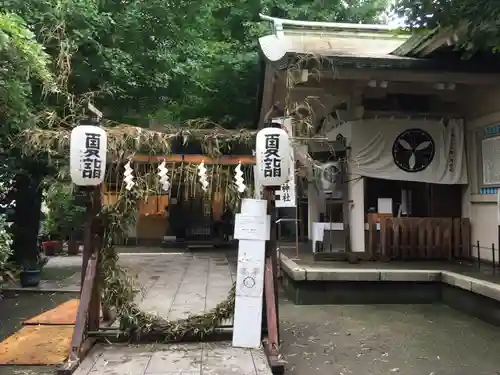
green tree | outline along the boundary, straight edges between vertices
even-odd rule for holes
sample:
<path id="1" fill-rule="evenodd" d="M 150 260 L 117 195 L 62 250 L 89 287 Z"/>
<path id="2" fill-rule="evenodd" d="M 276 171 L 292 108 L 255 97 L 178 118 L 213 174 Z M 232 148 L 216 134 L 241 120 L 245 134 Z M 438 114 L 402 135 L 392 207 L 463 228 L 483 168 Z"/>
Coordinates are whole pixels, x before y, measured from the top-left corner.
<path id="1" fill-rule="evenodd" d="M 28 28 L 23 19 L 13 14 L 1 12 L 0 17 L 0 57 L 2 64 L 0 71 L 0 122 L 2 123 L 0 139 L 4 140 L 18 130 L 34 123 L 35 118 L 32 99 L 33 79 L 37 80 L 47 87 L 53 86 L 53 78 L 49 65 L 50 59 L 43 49 L 42 45 L 37 42 L 33 33 Z M 6 144 L 2 143 L 2 152 L 4 152 Z"/>
<path id="2" fill-rule="evenodd" d="M 73 94 L 97 93 L 96 101 L 110 119 L 132 123 L 144 124 L 143 118 L 154 117 L 160 120 L 179 121 L 197 117 L 207 117 L 214 121 L 237 124 L 254 122 L 259 74 L 257 39 L 265 32 L 266 24 L 259 23 L 258 13 L 263 12 L 274 16 L 305 20 L 348 22 L 378 22 L 386 6 L 386 0 L 336 0 L 328 2 L 317 0 L 247 0 L 236 2 L 225 0 L 182 0 L 178 1 L 154 0 L 135 0 L 124 2 L 113 0 L 24 0 L 2 0 L 3 7 L 19 14 L 32 24 L 40 41 L 47 45 L 47 49 L 59 66 L 60 71 L 67 70 L 69 87 Z"/>
<path id="3" fill-rule="evenodd" d="M 478 50 L 491 52 L 492 51 L 496 52 L 500 46 L 500 2 L 493 0 L 481 0 L 477 1 L 465 0 L 397 0 L 395 10 L 399 16 L 404 17 L 407 21 L 408 26 L 414 28 L 457 27 L 467 26 L 467 36 L 459 41 L 459 47 L 466 52 L 469 56 Z"/>
<path id="4" fill-rule="evenodd" d="M 17 205 L 11 192 L 15 176 L 20 172 L 22 165 L 18 157 L 20 155 L 12 147 L 12 138 L 23 129 L 36 123 L 36 111 L 32 99 L 34 90 L 40 92 L 53 90 L 54 82 L 50 69 L 50 62 L 49 55 L 44 52 L 42 45 L 37 42 L 33 33 L 29 29 L 23 19 L 13 14 L 0 12 L 0 122 L 2 126 L 0 132 L 0 252 L 0 282 L 3 271 L 7 268 L 7 264 L 12 253 L 12 235 L 10 227 L 11 211 Z"/>
<path id="5" fill-rule="evenodd" d="M 0 72 L 0 120 L 9 125 L 2 128 L 2 143 L 21 127 L 35 125 L 43 127 L 58 126 L 72 127 L 82 114 L 84 101 L 92 98 L 108 119 L 146 126 L 150 119 L 172 122 L 180 122 L 202 116 L 230 127 L 255 123 L 260 75 L 257 41 L 266 31 L 268 24 L 259 22 L 258 13 L 301 20 L 348 22 L 378 22 L 386 6 L 386 0 L 286 0 L 244 0 L 236 2 L 227 0 L 126 0 L 0 0 L 0 9 L 8 13 L 0 21 L 0 57 L 2 61 Z M 32 250 L 37 230 L 41 199 L 40 185 L 44 174 L 43 160 L 24 160 L 22 168 L 28 173 L 18 173 L 16 180 L 18 206 L 16 210 L 16 248 Z M 8 153 L 17 161 L 15 150 Z"/>

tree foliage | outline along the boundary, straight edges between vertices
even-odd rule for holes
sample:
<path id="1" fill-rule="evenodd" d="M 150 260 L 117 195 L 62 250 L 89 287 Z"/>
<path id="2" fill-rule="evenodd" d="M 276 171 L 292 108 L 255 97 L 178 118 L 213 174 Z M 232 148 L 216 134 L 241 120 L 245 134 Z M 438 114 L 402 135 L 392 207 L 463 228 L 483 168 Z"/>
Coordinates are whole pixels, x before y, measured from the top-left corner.
<path id="1" fill-rule="evenodd" d="M 485 51 L 497 51 L 500 46 L 500 2 L 496 0 L 480 0 L 476 1 L 470 0 L 398 0 L 395 9 L 400 16 L 405 17 L 410 27 L 418 28 L 423 27 L 429 28 L 442 27 L 452 27 L 456 28 L 465 24 L 467 27 L 468 35 L 460 41 L 460 47 L 470 53 L 480 50 Z"/>
<path id="2" fill-rule="evenodd" d="M 257 87 L 260 80 L 257 39 L 265 33 L 267 25 L 259 22 L 258 13 L 262 12 L 273 16 L 304 20 L 347 22 L 378 22 L 387 4 L 387 0 L 335 0 L 327 2 L 323 0 L 245 0 L 237 2 L 226 0 L 133 0 L 129 1 L 107 0 L 0 0 L 2 8 L 18 14 L 33 26 L 39 41 L 45 45 L 62 77 L 67 77 L 68 87 L 72 94 L 81 95 L 93 93 L 98 106 L 104 109 L 106 117 L 119 121 L 142 124 L 144 118 L 155 118 L 160 121 L 178 121 L 203 116 L 218 122 L 243 124 L 255 122 Z"/>
<path id="3" fill-rule="evenodd" d="M 33 122 L 32 93 L 33 78 L 48 86 L 52 84 L 53 78 L 50 70 L 49 57 L 43 49 L 42 45 L 37 42 L 34 35 L 27 27 L 24 21 L 17 15 L 0 12 L 0 57 L 1 61 L 0 74 L 0 123 L 2 124 L 0 136 L 3 139 L 17 129 L 28 125 Z"/>

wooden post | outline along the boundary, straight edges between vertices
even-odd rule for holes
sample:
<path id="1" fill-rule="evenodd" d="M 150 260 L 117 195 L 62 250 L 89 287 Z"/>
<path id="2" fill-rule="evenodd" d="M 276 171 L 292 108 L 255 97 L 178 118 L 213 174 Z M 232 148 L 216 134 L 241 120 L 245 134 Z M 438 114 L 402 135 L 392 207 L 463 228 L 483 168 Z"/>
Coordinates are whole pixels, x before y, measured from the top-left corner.
<path id="1" fill-rule="evenodd" d="M 93 252 L 92 239 L 92 224 L 94 215 L 93 210 L 93 188 L 91 188 L 86 190 L 86 218 L 84 226 L 83 247 L 82 267 L 81 278 L 81 284 L 80 295 L 82 292 L 85 278 L 85 274 L 89 260 Z"/>
<path id="2" fill-rule="evenodd" d="M 276 217 L 275 200 L 275 188 L 271 187 L 264 187 L 264 198 L 267 202 L 267 211 L 271 218 L 270 240 L 266 242 L 266 270 L 264 278 L 265 279 L 264 300 L 266 315 L 267 328 L 269 339 L 269 345 L 278 347 L 279 341 L 279 327 L 278 284 L 277 273 L 278 265 L 276 241 L 276 226 L 275 221 Z"/>
<path id="3" fill-rule="evenodd" d="M 267 335 L 267 339 L 263 340 L 263 347 L 267 357 L 270 366 L 273 373 L 284 373 L 284 363 L 279 352 L 279 311 L 278 298 L 277 259 L 276 236 L 275 211 L 275 206 L 274 202 L 275 192 L 274 188 L 269 187 L 264 189 L 264 199 L 268 201 L 267 206 L 268 213 L 271 217 L 270 239 L 266 244 L 265 270 L 264 279 L 264 305 L 263 314 L 265 314 L 265 320 Z"/>
<path id="4" fill-rule="evenodd" d="M 88 188 L 87 195 L 88 199 L 87 206 L 86 220 L 84 230 L 84 244 L 82 268 L 81 283 L 81 295 L 82 295 L 86 272 L 89 260 L 94 255 L 97 263 L 99 262 L 98 251 L 96 247 L 95 219 L 101 208 L 101 186 Z M 100 306 L 99 283 L 97 280 L 93 285 L 90 303 L 88 321 L 89 328 L 95 330 L 99 328 L 100 312 Z M 96 278 L 98 278 L 98 273 L 96 273 Z"/>
<path id="5" fill-rule="evenodd" d="M 100 213 L 102 205 L 101 196 L 101 186 L 93 188 L 92 197 L 92 203 L 91 207 L 93 216 L 92 215 L 91 232 L 90 230 L 91 237 L 90 242 L 92 254 L 96 259 L 97 269 L 93 285 L 90 303 L 88 321 L 88 330 L 98 330 L 99 328 L 101 307 L 99 286 L 100 282 L 100 275 L 99 268 L 100 259 L 99 252 L 101 244 L 101 231 L 99 227 L 101 226 L 100 221 L 96 220 L 96 216 Z"/>

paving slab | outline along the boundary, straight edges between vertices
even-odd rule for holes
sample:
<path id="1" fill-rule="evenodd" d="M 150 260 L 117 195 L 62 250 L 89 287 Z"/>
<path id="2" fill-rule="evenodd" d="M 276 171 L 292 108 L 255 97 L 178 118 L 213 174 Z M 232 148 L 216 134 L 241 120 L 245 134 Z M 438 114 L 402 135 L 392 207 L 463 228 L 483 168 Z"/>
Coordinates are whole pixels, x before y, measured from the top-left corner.
<path id="1" fill-rule="evenodd" d="M 226 257 L 225 253 L 211 252 L 209 253 L 170 253 L 138 254 L 130 253 L 120 254 L 120 264 L 129 269 L 131 273 L 137 275 L 137 281 L 143 288 L 143 293 L 136 298 L 142 310 L 173 320 L 187 317 L 193 314 L 208 312 L 227 297 L 236 275 L 236 257 L 232 256 Z M 271 371 L 263 351 L 234 348 L 228 343 L 202 343 L 182 345 L 100 346 L 94 348 L 89 357 L 80 366 L 75 375 L 112 375 L 116 374 L 139 375 L 162 375 L 175 374 L 190 375 L 213 374 L 270 375 Z M 223 322 L 230 325 L 233 322 Z"/>
<path id="2" fill-rule="evenodd" d="M 228 375 L 232 374 L 245 375 L 268 375 L 272 374 L 262 350 L 234 348 L 227 342 L 218 343 L 202 343 L 165 345 L 161 344 L 141 345 L 99 345 L 95 346 L 73 375 L 167 375 L 171 374 L 194 375 L 208 374 L 219 375 Z"/>
<path id="3" fill-rule="evenodd" d="M 143 294 L 139 295 L 137 300 L 142 310 L 173 320 L 185 318 L 190 315 L 208 312 L 227 297 L 236 274 L 224 253 L 215 252 L 199 253 L 157 253 L 153 254 L 129 253 L 120 253 L 120 264 L 129 269 L 131 273 L 137 275 L 137 282 L 143 289 Z"/>

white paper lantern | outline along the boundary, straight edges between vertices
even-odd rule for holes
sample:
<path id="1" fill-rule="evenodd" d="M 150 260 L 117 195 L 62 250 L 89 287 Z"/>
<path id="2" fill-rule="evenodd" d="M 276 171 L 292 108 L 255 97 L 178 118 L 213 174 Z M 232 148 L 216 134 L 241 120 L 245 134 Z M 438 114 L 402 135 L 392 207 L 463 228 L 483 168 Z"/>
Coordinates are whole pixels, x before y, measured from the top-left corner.
<path id="1" fill-rule="evenodd" d="M 289 136 L 285 130 L 278 128 L 264 128 L 257 133 L 256 140 L 256 163 L 259 183 L 263 186 L 278 186 L 284 184 L 289 179 L 290 160 L 291 146 Z"/>
<path id="2" fill-rule="evenodd" d="M 104 179 L 106 167 L 107 139 L 106 131 L 100 127 L 91 125 L 81 125 L 74 128 L 71 133 L 70 144 L 70 173 L 73 183 L 79 186 L 96 186 L 102 183 Z"/>

